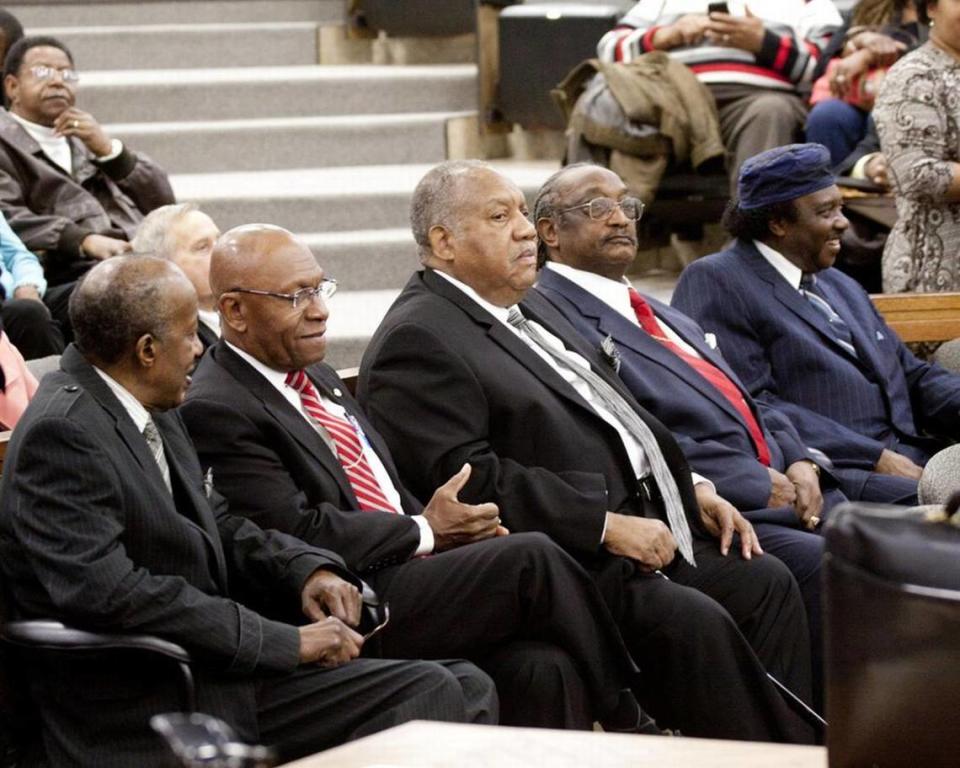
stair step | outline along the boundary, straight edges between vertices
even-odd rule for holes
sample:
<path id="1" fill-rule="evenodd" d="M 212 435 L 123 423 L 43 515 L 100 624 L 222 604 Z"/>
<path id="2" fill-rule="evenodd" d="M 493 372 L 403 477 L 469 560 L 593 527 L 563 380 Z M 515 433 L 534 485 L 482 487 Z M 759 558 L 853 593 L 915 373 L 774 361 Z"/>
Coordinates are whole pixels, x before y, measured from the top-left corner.
<path id="1" fill-rule="evenodd" d="M 291 169 L 302 167 L 439 162 L 446 158 L 446 121 L 452 118 L 470 116 L 465 111 L 383 115 L 277 118 L 219 121 L 121 124 L 107 125 L 106 130 L 132 147 L 149 155 L 171 173 L 195 173 Z"/>
<path id="2" fill-rule="evenodd" d="M 157 2 L 79 2 L 50 4 L 24 3 L 5 4 L 5 8 L 19 19 L 25 28 L 59 26 L 82 26 L 160 24 L 189 24 L 216 23 L 226 20 L 241 22 L 310 21 L 334 24 L 343 22 L 345 14 L 345 0 L 271 0 L 267 2 L 244 0 L 191 0 L 187 2 L 172 0 Z"/>
<path id="3" fill-rule="evenodd" d="M 272 223 L 297 232 L 339 232 L 355 230 L 404 228 L 409 225 L 409 198 L 416 184 L 433 165 L 411 164 L 402 165 L 299 169 L 284 171 L 174 175 L 171 180 L 178 199 L 197 202 L 218 224 L 222 230 L 241 224 L 256 222 Z M 529 197 L 558 166 L 557 162 L 507 162 L 492 164 L 515 182 Z"/>
<path id="4" fill-rule="evenodd" d="M 29 33 L 48 35 L 58 38 L 68 46 L 79 69 L 84 72 L 95 70 L 206 68 L 305 65 L 317 64 L 318 59 L 318 27 L 316 22 L 198 24 L 194 25 L 168 24 L 145 26 L 56 27 L 31 29 Z"/>
<path id="5" fill-rule="evenodd" d="M 339 67 L 305 66 L 170 70 L 102 70 L 83 73 L 77 103 L 103 123 L 193 120 L 218 120 L 273 117 L 450 111 L 468 111 L 476 108 L 476 65 L 403 66 L 347 66 Z"/>
<path id="6" fill-rule="evenodd" d="M 306 233 L 298 235 L 310 248 L 327 274 L 337 279 L 342 293 L 360 289 L 369 290 L 401 289 L 412 272 L 419 267 L 416 245 L 408 227 L 401 228 L 339 232 Z"/>

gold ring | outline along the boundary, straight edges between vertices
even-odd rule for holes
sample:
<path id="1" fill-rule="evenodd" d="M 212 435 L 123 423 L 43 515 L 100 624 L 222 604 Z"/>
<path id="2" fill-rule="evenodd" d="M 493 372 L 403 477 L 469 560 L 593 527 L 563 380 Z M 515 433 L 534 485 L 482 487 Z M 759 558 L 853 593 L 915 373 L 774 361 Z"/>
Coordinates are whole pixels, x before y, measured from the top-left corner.
<path id="1" fill-rule="evenodd" d="M 809 526 L 811 529 L 815 528 L 821 524 L 821 518 L 817 516 L 813 516 L 809 518 Z"/>
<path id="2" fill-rule="evenodd" d="M 73 119 L 75 120 L 72 120 L 72 127 L 75 129 L 79 127 L 79 122 L 77 119 Z"/>

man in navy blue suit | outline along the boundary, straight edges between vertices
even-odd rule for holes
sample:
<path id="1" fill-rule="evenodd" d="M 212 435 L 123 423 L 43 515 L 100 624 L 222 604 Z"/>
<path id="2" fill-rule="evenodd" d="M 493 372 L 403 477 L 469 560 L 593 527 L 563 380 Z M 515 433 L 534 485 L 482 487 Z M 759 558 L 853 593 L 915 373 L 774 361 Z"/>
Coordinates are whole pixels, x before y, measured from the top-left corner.
<path id="1" fill-rule="evenodd" d="M 776 409 L 793 423 L 806 445 L 826 453 L 844 493 L 851 498 L 909 504 L 916 502 L 916 487 L 924 462 L 947 440 L 960 436 L 960 378 L 911 354 L 875 310 L 867 293 L 853 280 L 832 267 L 840 248 L 840 238 L 848 223 L 841 212 L 842 200 L 830 169 L 829 153 L 819 144 L 803 144 L 776 148 L 755 156 L 743 164 L 738 181 L 738 196 L 725 213 L 724 224 L 736 239 L 727 249 L 692 264 L 682 275 L 674 294 L 672 306 L 694 318 L 706 331 L 715 334 L 727 361 L 756 400 Z"/>
<path id="2" fill-rule="evenodd" d="M 560 170 L 543 185 L 534 205 L 542 258 L 547 260 L 535 290 L 553 303 L 592 345 L 614 360 L 620 377 L 640 404 L 663 422 L 674 434 L 694 471 L 714 482 L 718 493 L 742 510 L 753 523 L 763 548 L 783 560 L 798 579 L 809 615 L 816 659 L 819 649 L 819 571 L 823 540 L 814 532 L 825 509 L 845 500 L 828 474 L 823 472 L 825 490 L 821 493 L 821 469 L 790 423 L 775 411 L 757 404 L 696 323 L 676 310 L 638 293 L 624 277 L 637 252 L 636 223 L 644 208 L 615 173 L 599 166 L 580 164 Z"/>

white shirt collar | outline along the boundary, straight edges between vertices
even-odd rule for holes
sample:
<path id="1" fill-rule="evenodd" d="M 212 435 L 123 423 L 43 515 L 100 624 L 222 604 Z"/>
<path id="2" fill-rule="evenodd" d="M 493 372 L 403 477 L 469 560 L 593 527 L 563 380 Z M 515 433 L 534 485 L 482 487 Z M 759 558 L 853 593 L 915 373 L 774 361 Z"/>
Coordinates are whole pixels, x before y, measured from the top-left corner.
<path id="1" fill-rule="evenodd" d="M 150 414 L 140 401 L 122 385 L 98 367 L 94 366 L 94 369 L 112 391 L 130 417 L 139 432 L 142 433 L 148 422 L 152 421 Z"/>
<path id="2" fill-rule="evenodd" d="M 632 322 L 636 324 L 636 315 L 631 305 L 629 291 L 631 285 L 625 278 L 620 281 L 610 279 L 594 273 L 574 268 L 568 265 L 550 261 L 546 263 L 546 268 L 550 269 L 573 282 L 581 288 L 599 299 Z"/>
<path id="3" fill-rule="evenodd" d="M 798 290 L 803 273 L 801 269 L 791 262 L 783 255 L 763 242 L 755 240 L 753 242 L 761 254 L 772 267 L 793 287 Z"/>
<path id="4" fill-rule="evenodd" d="M 72 174 L 72 155 L 69 143 L 65 137 L 57 135 L 52 127 L 41 125 L 27 120 L 9 110 L 9 115 L 22 126 L 25 131 L 38 143 L 45 154 L 68 174 Z"/>
<path id="5" fill-rule="evenodd" d="M 278 390 L 282 392 L 287 386 L 286 381 L 287 373 L 269 367 L 245 351 L 239 348 L 228 341 L 224 340 L 227 347 L 238 355 L 274 386 Z"/>
<path id="6" fill-rule="evenodd" d="M 442 277 L 459 289 L 483 308 L 504 324 L 509 325 L 508 320 L 510 308 L 500 307 L 491 303 L 482 297 L 470 286 L 460 281 L 446 273 L 435 269 L 434 273 Z"/>

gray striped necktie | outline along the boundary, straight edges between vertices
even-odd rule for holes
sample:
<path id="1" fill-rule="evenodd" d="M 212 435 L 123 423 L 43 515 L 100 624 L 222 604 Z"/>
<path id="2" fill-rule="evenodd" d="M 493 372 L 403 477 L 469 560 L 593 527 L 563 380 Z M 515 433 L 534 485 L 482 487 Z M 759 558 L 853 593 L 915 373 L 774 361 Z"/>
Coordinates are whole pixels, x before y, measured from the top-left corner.
<path id="1" fill-rule="evenodd" d="M 852 334 L 849 327 L 845 322 L 820 293 L 816 286 L 816 276 L 811 273 L 805 273 L 802 277 L 800 283 L 800 292 L 819 313 L 825 317 L 836 340 L 840 345 L 856 357 L 857 353 Z"/>
<path id="2" fill-rule="evenodd" d="M 163 479 L 168 490 L 172 493 L 172 489 L 169 466 L 165 457 L 163 442 L 156 426 L 151 418 L 146 424 L 143 430 L 143 435 L 152 454 L 161 472 Z"/>
<path id="3" fill-rule="evenodd" d="M 515 306 L 509 310 L 508 322 L 520 331 L 561 366 L 586 382 L 603 406 L 614 415 L 641 446 L 651 467 L 652 474 L 663 499 L 667 520 L 681 554 L 688 563 L 695 565 L 690 527 L 685 513 L 677 484 L 649 427 L 615 389 L 589 368 L 573 364 L 563 353 L 553 347 L 524 317 Z"/>

